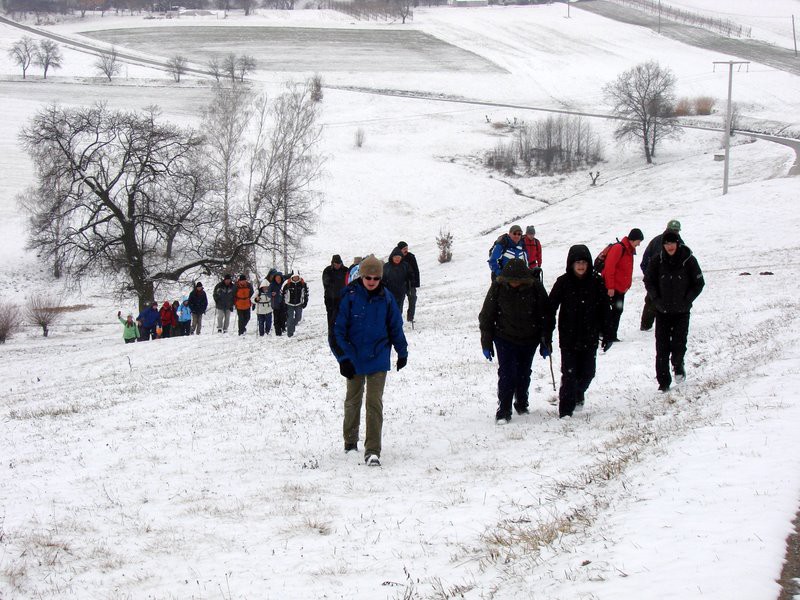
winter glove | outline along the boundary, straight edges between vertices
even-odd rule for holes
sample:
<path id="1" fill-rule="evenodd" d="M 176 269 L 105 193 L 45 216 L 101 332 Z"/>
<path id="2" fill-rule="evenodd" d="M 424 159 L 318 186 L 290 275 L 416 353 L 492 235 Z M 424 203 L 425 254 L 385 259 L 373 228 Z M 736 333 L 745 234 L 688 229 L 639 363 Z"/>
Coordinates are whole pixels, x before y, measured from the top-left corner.
<path id="1" fill-rule="evenodd" d="M 483 349 L 483 354 L 486 359 L 491 362 L 493 358 L 494 352 L 490 349 Z"/>
<path id="2" fill-rule="evenodd" d="M 398 371 L 405 367 L 407 364 L 407 357 L 398 357 L 396 366 L 397 370 Z"/>
<path id="3" fill-rule="evenodd" d="M 347 359 L 339 363 L 341 375 L 348 379 L 352 379 L 356 373 L 354 365 L 351 361 Z"/>
<path id="4" fill-rule="evenodd" d="M 611 338 L 605 338 L 602 343 L 602 348 L 603 352 L 607 352 L 612 346 L 614 342 Z"/>
<path id="5" fill-rule="evenodd" d="M 252 310 L 256 310 L 256 305 L 254 302 L 252 305 Z"/>
<path id="6" fill-rule="evenodd" d="M 121 318 L 121 311 L 118 311 L 118 318 Z"/>
<path id="7" fill-rule="evenodd" d="M 547 359 L 551 354 L 551 351 L 550 346 L 547 342 L 543 341 L 540 345 L 539 352 L 543 359 Z"/>

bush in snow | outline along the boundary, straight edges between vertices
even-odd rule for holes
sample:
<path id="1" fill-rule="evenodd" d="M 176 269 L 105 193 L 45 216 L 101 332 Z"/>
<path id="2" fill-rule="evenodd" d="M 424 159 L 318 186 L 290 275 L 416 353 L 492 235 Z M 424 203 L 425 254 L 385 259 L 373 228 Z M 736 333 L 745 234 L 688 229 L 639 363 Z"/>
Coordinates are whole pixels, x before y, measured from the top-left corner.
<path id="1" fill-rule="evenodd" d="M 358 149 L 362 147 L 365 140 L 365 133 L 363 129 L 359 127 L 356 131 L 354 141 L 355 139 L 355 145 Z"/>
<path id="2" fill-rule="evenodd" d="M 439 251 L 438 262 L 443 263 L 450 262 L 452 258 L 452 253 L 453 235 L 448 231 L 440 230 L 439 234 L 436 239 L 436 241 Z"/>
<path id="3" fill-rule="evenodd" d="M 25 309 L 25 317 L 27 321 L 42 328 L 44 337 L 48 336 L 50 327 L 60 320 L 63 315 L 64 307 L 57 301 L 54 306 L 46 300 L 47 296 L 43 294 L 33 296 L 27 299 Z"/>
<path id="4" fill-rule="evenodd" d="M 700 115 L 710 115 L 715 105 L 715 99 L 711 97 L 707 96 L 701 96 L 694 99 L 695 114 Z"/>
<path id="5" fill-rule="evenodd" d="M 323 97 L 322 82 L 322 78 L 320 74 L 314 74 L 311 78 L 309 82 L 309 86 L 311 91 L 311 100 L 316 103 L 321 102 Z"/>
<path id="6" fill-rule="evenodd" d="M 5 343 L 13 334 L 19 330 L 20 322 L 20 313 L 19 308 L 15 305 L 4 301 L 0 301 L 0 344 Z"/>

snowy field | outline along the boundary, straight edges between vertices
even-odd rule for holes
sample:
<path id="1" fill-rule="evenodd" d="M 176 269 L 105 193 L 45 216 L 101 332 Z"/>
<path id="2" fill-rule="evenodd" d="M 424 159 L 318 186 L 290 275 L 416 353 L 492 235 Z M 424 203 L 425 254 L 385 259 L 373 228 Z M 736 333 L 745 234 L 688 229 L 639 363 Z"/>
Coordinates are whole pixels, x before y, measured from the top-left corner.
<path id="1" fill-rule="evenodd" d="M 587 174 L 510 180 L 484 170 L 477 158 L 502 138 L 491 122 L 539 119 L 537 112 L 326 90 L 322 105 L 326 175 L 320 186 L 326 197 L 316 229 L 295 264 L 311 287 L 311 304 L 294 339 L 210 334 L 134 345 L 123 345 L 116 312 L 134 310 L 134 299 L 118 305 L 99 281 L 62 295 L 64 304 L 85 304 L 45 339 L 31 326 L 1 347 L 0 598 L 510 598 L 618 600 L 636 599 L 775 598 L 789 529 L 800 499 L 800 302 L 797 282 L 800 181 L 783 177 L 796 157 L 783 146 L 736 137 L 729 195 L 721 196 L 720 134 L 692 131 L 663 145 L 654 165 L 646 166 L 636 147 L 615 144 L 608 121 L 590 120 L 606 144 L 599 185 L 591 188 Z M 677 217 L 708 281 L 692 313 L 686 383 L 663 395 L 656 391 L 653 335 L 637 329 L 644 293 L 638 265 L 615 347 L 601 357 L 584 413 L 558 421 L 548 363 L 535 359 L 531 413 L 500 429 L 494 425 L 496 366 L 483 361 L 476 320 L 489 281 L 486 257 L 491 241 L 512 222 L 535 225 L 543 245 L 546 288 L 563 272 L 568 246 L 584 242 L 595 252 L 636 225 L 650 238 Z M 351 64 L 323 73 L 326 84 L 427 91 L 490 101 L 603 111 L 601 87 L 620 71 L 652 56 L 676 70 L 679 95 L 726 95 L 726 78 L 710 69 L 716 56 L 574 10 L 570 21 L 558 5 L 524 9 L 418 10 L 412 27 L 496 66 L 493 71 L 370 71 L 354 48 Z M 341 435 L 344 383 L 326 346 L 320 274 L 332 255 L 387 254 L 401 238 L 419 258 L 422 275 L 416 329 L 408 330 L 410 365 L 387 380 L 382 469 L 367 469 L 357 455 L 343 455 Z M 0 280 L 3 299 L 22 303 L 30 294 L 60 295 L 60 287 L 24 248 L 24 223 L 13 198 L 32 182 L 32 167 L 17 145 L 18 129 L 46 103 L 87 104 L 101 98 L 118 108 L 160 105 L 166 118 L 193 124 L 209 94 L 206 81 L 191 79 L 175 87 L 164 72 L 135 66 L 108 86 L 92 74 L 92 55 L 65 50 L 65 67 L 45 82 L 35 72 L 25 82 L 1 52 L 0 195 Z M 797 78 L 752 64 L 751 73 L 736 80 L 735 93 L 747 101 L 748 117 L 796 125 L 800 100 Z M 339 16 L 312 11 L 229 20 L 226 25 L 346 27 Z M 439 265 L 434 240 L 441 228 L 454 233 L 454 260 Z M 259 71 L 253 86 L 272 94 L 292 72 Z M 150 27 L 150 20 L 106 18 L 90 28 Z M 21 34 L 3 25 L 0 44 L 7 46 Z M 179 296 L 186 288 L 161 289 L 158 301 Z M 89 31 L 82 23 L 53 27 L 60 32 Z M 357 127 L 366 131 L 362 149 L 352 143 Z"/>

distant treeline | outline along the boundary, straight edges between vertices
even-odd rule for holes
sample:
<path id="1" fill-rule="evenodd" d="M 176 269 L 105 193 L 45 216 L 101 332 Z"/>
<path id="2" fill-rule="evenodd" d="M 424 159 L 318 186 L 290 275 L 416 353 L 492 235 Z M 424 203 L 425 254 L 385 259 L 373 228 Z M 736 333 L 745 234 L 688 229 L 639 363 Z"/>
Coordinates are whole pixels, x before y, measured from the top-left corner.
<path id="1" fill-rule="evenodd" d="M 734 22 L 728 19 L 710 17 L 684 9 L 677 8 L 656 0 L 611 0 L 611 1 L 654 14 L 661 14 L 663 18 L 693 25 L 714 31 L 730 37 L 751 37 L 751 28 Z"/>

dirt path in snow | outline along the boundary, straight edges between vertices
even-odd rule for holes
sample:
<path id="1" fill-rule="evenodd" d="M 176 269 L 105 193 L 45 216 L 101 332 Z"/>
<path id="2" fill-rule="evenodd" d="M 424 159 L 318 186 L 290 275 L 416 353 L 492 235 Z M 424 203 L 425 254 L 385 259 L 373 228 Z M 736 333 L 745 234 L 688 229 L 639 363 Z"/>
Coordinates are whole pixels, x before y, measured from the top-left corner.
<path id="1" fill-rule="evenodd" d="M 660 30 L 660 34 L 682 43 L 763 64 L 796 75 L 800 75 L 800 60 L 793 51 L 753 39 L 728 38 L 704 29 L 662 19 L 660 26 L 658 16 L 629 8 L 604 0 L 582 0 L 571 5 L 583 10 L 624 23 L 645 27 L 654 31 Z"/>

